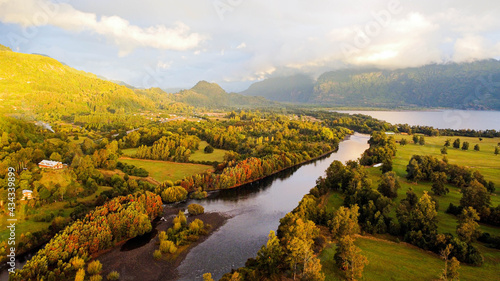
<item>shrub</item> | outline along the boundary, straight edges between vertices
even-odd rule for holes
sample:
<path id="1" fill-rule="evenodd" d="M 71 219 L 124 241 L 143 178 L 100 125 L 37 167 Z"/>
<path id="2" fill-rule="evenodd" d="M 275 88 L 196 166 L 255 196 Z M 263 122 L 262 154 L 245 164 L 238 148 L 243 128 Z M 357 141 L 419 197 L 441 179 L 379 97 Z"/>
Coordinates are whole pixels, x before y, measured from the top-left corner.
<path id="1" fill-rule="evenodd" d="M 204 149 L 204 153 L 212 153 L 214 152 L 214 148 L 210 145 L 207 145 Z"/>
<path id="2" fill-rule="evenodd" d="M 102 276 L 98 274 L 94 275 L 92 275 L 89 280 L 92 281 L 100 281 L 102 280 Z"/>
<path id="3" fill-rule="evenodd" d="M 189 214 L 194 215 L 199 215 L 204 213 L 204 207 L 198 204 L 191 204 L 188 206 L 188 210 Z"/>
<path id="4" fill-rule="evenodd" d="M 118 280 L 120 276 L 118 272 L 117 271 L 114 271 L 110 272 L 107 276 L 107 280 Z"/>
<path id="5" fill-rule="evenodd" d="M 153 257 L 157 260 L 161 259 L 162 255 L 161 251 L 159 250 L 155 250 L 153 254 Z"/>
<path id="6" fill-rule="evenodd" d="M 88 265 L 87 272 L 91 275 L 95 275 L 99 274 L 102 270 L 102 265 L 99 260 L 97 260 L 90 262 Z"/>

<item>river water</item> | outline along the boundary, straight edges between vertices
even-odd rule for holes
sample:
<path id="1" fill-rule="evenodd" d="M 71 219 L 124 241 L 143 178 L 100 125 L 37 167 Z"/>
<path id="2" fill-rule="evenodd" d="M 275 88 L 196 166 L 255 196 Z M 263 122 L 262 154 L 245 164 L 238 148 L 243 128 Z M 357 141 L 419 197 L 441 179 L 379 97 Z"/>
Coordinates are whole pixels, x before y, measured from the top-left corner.
<path id="1" fill-rule="evenodd" d="M 383 120 L 393 124 L 405 124 L 413 125 L 430 126 L 441 129 L 462 129 L 485 130 L 492 129 L 500 131 L 500 111 L 483 111 L 447 110 L 423 111 L 371 111 L 354 110 L 350 111 L 337 111 L 335 112 L 354 114 L 362 114 L 371 116 L 380 120 Z"/>
<path id="2" fill-rule="evenodd" d="M 287 213 L 294 209 L 305 194 L 314 186 L 316 181 L 334 160 L 339 160 L 343 162 L 356 159 L 369 147 L 367 143 L 370 136 L 356 133 L 340 143 L 338 151 L 327 156 L 304 165 L 286 170 L 275 175 L 251 184 L 232 189 L 213 192 L 208 198 L 200 201 L 196 200 L 190 200 L 181 204 L 176 204 L 175 208 L 187 207 L 188 204 L 195 203 L 201 204 L 205 208 L 205 212 L 216 212 L 224 214 L 230 217 L 223 226 L 213 233 L 204 241 L 190 250 L 186 257 L 177 269 L 180 281 L 190 281 L 203 280 L 202 275 L 208 272 L 212 273 L 213 279 L 217 280 L 224 274 L 244 265 L 247 259 L 255 257 L 260 247 L 266 243 L 268 235 L 271 230 L 276 231 L 280 220 Z M 18 259 L 16 268 L 21 268 L 34 253 L 30 253 Z M 5 270 L 0 275 L 0 281 L 8 280 L 8 274 Z"/>
<path id="3" fill-rule="evenodd" d="M 177 280 L 186 281 L 202 280 L 202 274 L 208 272 L 212 273 L 214 280 L 218 280 L 223 274 L 244 265 L 247 259 L 255 256 L 262 245 L 266 243 L 270 230 L 276 231 L 279 224 L 279 220 L 296 207 L 301 198 L 314 186 L 316 181 L 334 160 L 339 160 L 343 162 L 357 159 L 368 146 L 369 136 L 356 133 L 347 140 L 340 143 L 338 151 L 326 157 L 287 171 L 252 185 L 229 190 L 222 190 L 212 195 L 207 200 L 187 202 L 186 205 L 195 202 L 204 206 L 206 212 L 220 212 L 232 217 L 206 240 L 192 249 L 178 268 L 180 278 Z"/>

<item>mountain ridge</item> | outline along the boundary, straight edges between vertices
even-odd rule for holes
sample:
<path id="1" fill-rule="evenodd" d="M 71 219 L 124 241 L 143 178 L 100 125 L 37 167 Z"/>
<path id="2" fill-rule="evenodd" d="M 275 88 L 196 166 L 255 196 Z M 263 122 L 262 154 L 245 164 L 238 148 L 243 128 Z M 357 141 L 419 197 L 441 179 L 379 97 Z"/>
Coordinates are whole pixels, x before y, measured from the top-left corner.
<path id="1" fill-rule="evenodd" d="M 293 87 L 278 87 L 276 81 L 280 79 L 284 81 L 293 77 L 270 78 L 253 84 L 242 93 L 265 97 L 272 100 L 287 102 L 315 104 L 334 106 L 356 106 L 389 108 L 394 107 L 442 107 L 468 109 L 500 109 L 500 61 L 493 59 L 460 63 L 430 64 L 425 66 L 388 70 L 373 68 L 363 68 L 343 69 L 325 72 L 318 77 L 312 89 L 307 83 L 293 86 L 309 90 L 303 91 L 299 97 L 293 95 Z"/>

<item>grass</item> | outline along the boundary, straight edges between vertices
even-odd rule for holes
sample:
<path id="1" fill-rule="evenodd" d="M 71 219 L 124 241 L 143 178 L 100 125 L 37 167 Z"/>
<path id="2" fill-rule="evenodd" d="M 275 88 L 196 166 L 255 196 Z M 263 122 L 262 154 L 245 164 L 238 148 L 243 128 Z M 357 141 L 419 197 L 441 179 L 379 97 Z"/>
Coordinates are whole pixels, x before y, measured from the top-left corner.
<path id="1" fill-rule="evenodd" d="M 151 177 L 160 182 L 168 180 L 174 181 L 180 180 L 187 176 L 196 174 L 204 172 L 208 170 L 212 169 L 212 167 L 207 165 L 193 164 L 187 163 L 181 163 L 162 161 L 153 160 L 131 159 L 126 159 L 120 158 L 119 161 L 127 164 L 134 165 L 137 167 L 143 168 L 148 171 Z"/>
<path id="2" fill-rule="evenodd" d="M 124 155 L 130 157 L 131 157 L 135 156 L 136 152 L 137 152 L 138 148 L 130 148 L 126 149 L 122 149 L 123 156 Z"/>
<path id="3" fill-rule="evenodd" d="M 444 266 L 444 261 L 440 259 L 437 255 L 420 249 L 405 243 L 396 243 L 378 239 L 373 239 L 366 237 L 360 237 L 356 239 L 355 244 L 362 250 L 361 254 L 368 258 L 369 263 L 365 268 L 361 280 L 437 280 Z M 462 264 L 459 272 L 461 280 L 499 280 L 498 273 L 500 269 L 498 254 L 491 257 L 492 249 L 482 248 L 480 249 L 485 255 L 485 263 L 480 267 L 475 267 Z M 320 257 L 324 272 L 326 277 L 325 280 L 343 280 L 342 274 L 335 264 L 333 257 L 336 249 L 335 244 L 332 243 L 323 250 Z"/>
<path id="4" fill-rule="evenodd" d="M 437 280 L 444 264 L 437 255 L 422 250 L 404 243 L 394 243 L 384 240 L 375 240 L 365 237 L 361 237 L 356 240 L 356 245 L 362 249 L 362 254 L 368 258 L 370 264 L 366 266 L 362 280 Z M 426 137 L 426 144 L 422 146 L 410 143 L 405 146 L 398 145 L 398 150 L 392 166 L 398 176 L 401 187 L 398 191 L 398 196 L 394 201 L 394 206 L 398 205 L 401 199 L 405 198 L 406 191 L 410 188 L 420 197 L 426 191 L 439 202 L 438 217 L 438 233 L 450 233 L 456 236 L 457 217 L 444 212 L 450 203 L 458 206 L 462 195 L 459 188 L 447 184 L 450 191 L 446 196 L 436 196 L 431 192 L 431 182 L 423 182 L 413 183 L 406 180 L 406 167 L 412 155 L 431 155 L 441 158 L 440 150 L 448 137 Z M 485 177 L 486 181 L 493 181 L 497 189 L 491 197 L 492 206 L 500 205 L 500 176 L 500 157 L 493 154 L 494 148 L 500 140 L 500 138 L 488 139 L 468 138 L 460 137 L 461 141 L 468 141 L 472 150 L 466 151 L 448 148 L 448 162 L 479 170 Z M 473 244 L 480 250 L 485 259 L 485 263 L 480 267 L 461 265 L 460 276 L 461 280 L 500 280 L 497 273 L 500 272 L 500 250 L 488 248 L 477 242 Z M 322 262 L 326 280 L 342 280 L 342 274 L 333 263 L 333 256 L 335 252 L 335 245 L 333 244 L 323 250 L 320 256 Z M 339 192 L 331 192 L 326 201 L 328 209 L 337 208 L 342 205 L 342 198 Z M 381 168 L 367 168 L 369 178 L 372 182 L 372 187 L 377 188 L 380 181 Z M 500 235 L 500 227 L 480 223 L 480 230 L 495 235 Z M 411 143 L 411 136 L 396 135 L 396 141 L 406 137 Z M 477 142 L 482 150 L 478 152 L 472 149 Z M 395 206 L 389 215 L 395 219 Z M 453 143 L 454 138 L 450 138 Z"/>
<path id="5" fill-rule="evenodd" d="M 228 150 L 219 149 L 215 149 L 214 147 L 214 152 L 212 153 L 204 153 L 204 151 L 205 147 L 209 145 L 206 141 L 201 141 L 199 144 L 199 149 L 192 154 L 191 153 L 190 160 L 195 161 L 210 161 L 223 162 L 224 160 L 224 155 L 227 151 Z"/>
<path id="6" fill-rule="evenodd" d="M 22 211 L 22 205 L 20 205 L 16 213 L 16 217 L 18 220 L 16 223 L 16 233 L 25 233 L 30 232 L 32 233 L 43 230 L 49 228 L 47 227 L 52 223 L 48 222 L 36 222 L 32 220 L 33 214 L 27 220 L 26 217 Z M 73 212 L 74 208 L 63 208 L 68 203 L 67 201 L 59 202 L 60 201 L 47 204 L 35 210 L 38 214 L 53 213 L 57 216 L 59 210 L 63 210 L 63 217 L 69 217 L 72 212 Z M 78 198 L 77 201 L 83 203 L 90 203 L 96 200 L 96 197 L 105 191 L 111 189 L 111 187 L 105 186 L 99 186 L 97 191 L 92 194 L 82 198 Z M 6 228 L 4 224 L 2 223 L 0 234 L 0 240 L 2 241 L 8 239 L 9 232 Z M 2 222 L 6 223 L 6 220 L 2 219 Z M 26 204 L 24 200 L 21 204 Z"/>

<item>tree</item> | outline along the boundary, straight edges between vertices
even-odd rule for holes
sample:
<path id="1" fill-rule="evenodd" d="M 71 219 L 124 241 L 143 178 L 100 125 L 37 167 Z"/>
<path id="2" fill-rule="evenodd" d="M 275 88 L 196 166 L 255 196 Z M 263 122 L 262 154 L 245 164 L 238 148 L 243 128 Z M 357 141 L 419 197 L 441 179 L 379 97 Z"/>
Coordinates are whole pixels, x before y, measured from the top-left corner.
<path id="1" fill-rule="evenodd" d="M 419 141 L 419 145 L 425 145 L 425 140 L 424 136 L 420 136 L 418 143 Z"/>
<path id="2" fill-rule="evenodd" d="M 194 215 L 199 215 L 204 213 L 204 207 L 198 204 L 191 204 L 189 205 L 188 206 L 188 210 L 189 214 Z"/>
<path id="3" fill-rule="evenodd" d="M 462 150 L 468 150 L 469 148 L 469 143 L 467 142 L 463 142 L 462 146 Z"/>
<path id="4" fill-rule="evenodd" d="M 441 154 L 447 154 L 447 148 L 445 147 L 444 146 L 441 150 Z"/>
<path id="5" fill-rule="evenodd" d="M 480 218 L 488 218 L 490 211 L 489 206 L 490 208 L 491 200 L 490 195 L 487 189 L 480 183 L 474 179 L 469 185 L 464 187 L 461 189 L 462 197 L 460 201 L 460 205 L 465 208 L 468 207 L 473 207 L 479 214 Z"/>
<path id="6" fill-rule="evenodd" d="M 459 218 L 459 224 L 457 227 L 457 234 L 460 239 L 468 244 L 474 241 L 479 237 L 481 233 L 479 230 L 479 225 L 477 222 L 480 218 L 477 212 L 472 207 L 468 207 L 463 209 L 462 213 Z"/>
<path id="7" fill-rule="evenodd" d="M 477 143 L 474 147 L 475 152 L 476 151 L 480 151 L 480 148 L 478 144 Z"/>
<path id="8" fill-rule="evenodd" d="M 62 161 L 62 157 L 59 153 L 55 152 L 54 152 L 50 155 L 49 159 L 50 157 L 50 160 L 61 162 Z"/>
<path id="9" fill-rule="evenodd" d="M 460 147 L 460 140 L 458 137 L 453 143 L 453 147 L 457 149 L 461 148 Z"/>
<path id="10" fill-rule="evenodd" d="M 100 273 L 102 270 L 102 265 L 99 260 L 94 260 L 88 264 L 87 271 L 90 275 L 95 275 L 100 274 Z"/>
<path id="11" fill-rule="evenodd" d="M 402 146 L 405 146 L 407 144 L 407 140 L 404 138 L 402 138 L 400 142 L 401 147 Z"/>
<path id="12" fill-rule="evenodd" d="M 447 147 L 449 147 L 451 142 L 450 139 L 447 139 L 445 142 L 444 146 Z"/>
<path id="13" fill-rule="evenodd" d="M 500 149 L 498 146 L 496 147 L 495 148 L 494 154 L 497 155 L 500 153 Z"/>
<path id="14" fill-rule="evenodd" d="M 204 149 L 204 153 L 205 153 L 209 154 L 214 152 L 214 148 L 210 145 L 207 145 Z"/>
<path id="15" fill-rule="evenodd" d="M 454 247 L 450 244 L 449 243 L 445 249 L 441 251 L 441 256 L 444 260 L 445 262 L 445 266 L 442 273 L 440 277 L 440 280 L 447 281 L 458 281 L 459 279 L 459 275 L 458 271 L 460 263 L 454 256 L 450 261 L 449 256 L 453 248 Z"/>
<path id="16" fill-rule="evenodd" d="M 382 168 L 381 166 L 382 173 L 386 173 L 387 172 L 392 171 L 393 167 L 392 166 L 392 160 L 388 159 L 387 159 L 382 162 Z"/>
<path id="17" fill-rule="evenodd" d="M 337 245 L 337 250 L 334 256 L 334 260 L 339 268 L 344 271 L 348 280 L 356 280 L 362 277 L 364 267 L 368 262 L 367 258 L 360 254 L 361 250 L 356 246 L 354 244 L 354 240 L 350 235 L 341 237 Z"/>
<path id="18" fill-rule="evenodd" d="M 84 281 L 85 277 L 85 270 L 82 268 L 80 268 L 77 272 L 74 280 L 77 281 Z"/>
<path id="19" fill-rule="evenodd" d="M 419 137 L 417 135 L 413 135 L 412 139 L 414 143 L 414 144 L 418 144 L 419 140 Z"/>
<path id="20" fill-rule="evenodd" d="M 203 281 L 214 281 L 212 278 L 212 277 L 211 273 L 204 273 L 203 276 Z"/>
<path id="21" fill-rule="evenodd" d="M 397 197 L 397 191 L 400 187 L 399 181 L 397 180 L 395 172 L 390 171 L 382 175 L 381 180 L 381 181 L 378 187 L 378 191 L 383 194 L 383 195 L 392 199 Z"/>
<path id="22" fill-rule="evenodd" d="M 259 271 L 265 275 L 265 276 L 270 277 L 279 272 L 279 268 L 282 262 L 283 254 L 283 250 L 279 242 L 279 240 L 276 236 L 274 231 L 270 231 L 266 245 L 261 247 L 261 248 L 257 254 L 257 258 L 256 258 L 258 266 Z"/>
<path id="23" fill-rule="evenodd" d="M 330 230 L 334 237 L 339 238 L 348 235 L 359 233 L 359 223 L 358 225 L 359 208 L 356 204 L 350 207 L 352 208 L 341 207 L 336 211 L 334 216 L 328 223 Z"/>
<path id="24" fill-rule="evenodd" d="M 431 190 L 438 196 L 445 195 L 449 192 L 449 188 L 445 187 L 445 183 L 447 182 L 447 177 L 446 173 L 442 172 L 433 172 L 431 175 L 431 181 L 433 182 Z"/>

